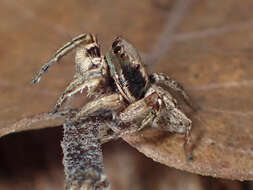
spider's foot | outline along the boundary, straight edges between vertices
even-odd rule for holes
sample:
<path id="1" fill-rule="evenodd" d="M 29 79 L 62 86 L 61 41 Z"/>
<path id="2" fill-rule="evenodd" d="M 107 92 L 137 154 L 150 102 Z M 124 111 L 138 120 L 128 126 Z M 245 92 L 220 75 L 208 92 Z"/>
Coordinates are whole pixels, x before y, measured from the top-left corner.
<path id="1" fill-rule="evenodd" d="M 185 137 L 184 148 L 185 158 L 186 156 L 187 161 L 191 162 L 194 161 L 193 150 L 192 143 L 191 145 L 191 140 L 190 136 L 186 135 Z"/>
<path id="2" fill-rule="evenodd" d="M 193 162 L 194 161 L 194 157 L 193 152 L 191 149 L 184 148 L 185 156 L 187 161 L 189 162 Z"/>
<path id="3" fill-rule="evenodd" d="M 54 109 L 50 112 L 48 113 L 51 115 L 53 115 L 57 113 L 59 111 Z"/>
<path id="4" fill-rule="evenodd" d="M 98 94 L 96 92 L 96 88 L 98 87 L 89 87 L 87 91 L 87 97 L 90 98 L 96 94 Z"/>
<path id="5" fill-rule="evenodd" d="M 54 114 L 58 112 L 59 111 L 59 107 L 61 106 L 57 105 L 52 109 L 53 110 L 49 113 L 52 114 Z"/>
<path id="6" fill-rule="evenodd" d="M 35 84 L 40 82 L 41 76 L 38 74 L 36 74 L 36 75 L 31 81 L 32 84 Z"/>

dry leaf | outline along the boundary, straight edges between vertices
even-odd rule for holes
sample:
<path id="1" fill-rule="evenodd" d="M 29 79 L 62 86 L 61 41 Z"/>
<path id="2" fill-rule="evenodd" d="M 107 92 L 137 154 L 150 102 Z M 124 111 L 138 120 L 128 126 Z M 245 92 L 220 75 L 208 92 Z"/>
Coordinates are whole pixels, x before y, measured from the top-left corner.
<path id="1" fill-rule="evenodd" d="M 199 174 L 238 180 L 253 180 L 253 148 L 252 144 L 253 124 L 253 76 L 252 61 L 253 39 L 252 35 L 253 29 L 253 2 L 249 0 L 242 2 L 236 0 L 226 1 L 182 1 L 170 1 L 169 6 L 159 5 L 160 1 L 128 1 L 116 2 L 112 1 L 84 2 L 80 0 L 73 2 L 65 0 L 60 3 L 55 1 L 29 1 L 4 0 L 1 7 L 0 16 L 5 19 L 0 23 L 1 32 L 0 53 L 2 62 L 0 71 L 1 107 L 0 136 L 30 128 L 42 128 L 62 124 L 63 120 L 61 116 L 55 118 L 45 113 L 51 109 L 60 93 L 71 78 L 73 69 L 73 57 L 68 57 L 61 61 L 61 65 L 55 65 L 46 76 L 39 85 L 32 87 L 29 82 L 34 72 L 38 70 L 43 62 L 62 44 L 81 32 L 93 32 L 98 33 L 101 40 L 106 47 L 116 35 L 123 34 L 140 49 L 146 52 L 144 60 L 149 64 L 149 69 L 153 72 L 163 72 L 173 77 L 182 83 L 192 96 L 194 102 L 199 108 L 198 113 L 189 115 L 193 121 L 193 146 L 194 162 L 186 162 L 183 150 L 183 137 L 179 135 L 167 134 L 152 130 L 147 130 L 141 133 L 123 138 L 129 143 L 150 158 L 169 166 Z M 47 7 L 55 7 L 51 10 Z"/>

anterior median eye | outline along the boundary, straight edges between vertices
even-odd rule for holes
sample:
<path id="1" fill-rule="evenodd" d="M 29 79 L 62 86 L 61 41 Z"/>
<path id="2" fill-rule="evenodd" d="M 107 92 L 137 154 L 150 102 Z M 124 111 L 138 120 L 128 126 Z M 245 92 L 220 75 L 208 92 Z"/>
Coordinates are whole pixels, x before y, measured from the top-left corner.
<path id="1" fill-rule="evenodd" d="M 119 41 L 120 40 L 115 40 L 112 44 L 112 48 L 114 48 L 118 45 Z"/>
<path id="2" fill-rule="evenodd" d="M 115 54 L 118 54 L 121 49 L 121 47 L 120 46 L 116 46 L 113 50 Z"/>
<path id="3" fill-rule="evenodd" d="M 126 56 L 123 52 L 120 56 L 122 59 Z"/>
<path id="4" fill-rule="evenodd" d="M 136 66 L 137 71 L 138 70 L 140 69 L 140 65 L 138 63 Z"/>
<path id="5" fill-rule="evenodd" d="M 100 50 L 97 46 L 93 46 L 95 47 L 91 47 L 90 49 L 87 49 L 87 52 L 89 56 L 96 57 L 100 57 Z"/>

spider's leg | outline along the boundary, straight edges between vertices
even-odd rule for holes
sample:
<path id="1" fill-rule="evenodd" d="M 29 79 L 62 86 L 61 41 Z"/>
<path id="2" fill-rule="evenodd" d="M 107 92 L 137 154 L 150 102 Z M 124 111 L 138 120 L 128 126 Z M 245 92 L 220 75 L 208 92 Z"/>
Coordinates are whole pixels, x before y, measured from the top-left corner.
<path id="1" fill-rule="evenodd" d="M 111 141 L 116 140 L 120 138 L 120 135 L 114 132 L 112 133 L 106 133 L 101 136 L 100 136 L 99 140 L 100 139 L 101 144 L 103 144 Z M 110 129 L 108 123 L 105 123 L 105 125 L 108 130 Z"/>
<path id="2" fill-rule="evenodd" d="M 158 127 L 162 127 L 165 123 L 164 130 L 167 130 L 171 132 L 182 133 L 189 133 L 186 131 L 190 131 L 191 127 L 191 120 L 178 108 L 176 100 L 175 100 L 169 92 L 158 86 L 154 85 L 152 87 L 161 98 L 163 103 L 164 104 L 166 109 L 162 109 L 158 117 L 156 117 L 154 125 Z"/>
<path id="3" fill-rule="evenodd" d="M 109 138 L 114 139 L 115 139 L 125 135 L 132 134 L 142 130 L 143 129 L 149 124 L 152 123 L 155 117 L 155 115 L 153 113 L 149 112 L 145 119 L 138 124 L 133 123 L 129 123 L 127 127 L 123 128 L 119 128 L 118 126 L 113 125 L 109 125 L 110 128 L 115 132 L 112 137 Z"/>
<path id="4" fill-rule="evenodd" d="M 109 141 L 114 140 L 124 135 L 131 134 L 137 132 L 141 130 L 149 124 L 151 124 L 157 115 L 159 115 L 160 109 L 160 101 L 157 99 L 159 98 L 157 93 L 151 93 L 144 98 L 135 102 L 131 104 L 125 108 L 122 95 L 117 94 L 113 94 L 106 96 L 100 98 L 89 103 L 85 105 L 82 109 L 76 116 L 74 120 L 78 121 L 81 118 L 85 116 L 92 116 L 92 114 L 98 115 L 103 114 L 104 116 L 105 111 L 109 111 L 115 113 L 116 111 L 116 116 L 111 120 L 105 120 L 104 122 L 105 126 L 104 129 L 110 129 L 114 132 L 110 134 L 105 132 L 105 134 L 100 137 L 101 143 L 105 143 Z M 118 115 L 117 113 L 121 110 L 122 110 Z"/>
<path id="5" fill-rule="evenodd" d="M 65 100 L 69 97 L 79 92 L 82 92 L 86 87 L 88 90 L 88 96 L 91 96 L 98 88 L 101 84 L 105 82 L 105 79 L 102 77 L 93 78 L 86 81 L 85 82 L 83 77 L 78 77 L 71 82 L 62 94 L 58 99 L 56 104 L 52 112 L 53 113 L 57 112 L 60 107 Z"/>
<path id="6" fill-rule="evenodd" d="M 161 73 L 154 73 L 150 75 L 150 80 L 153 84 L 162 85 L 163 85 L 172 89 L 180 93 L 187 105 L 194 110 L 196 110 L 195 109 L 191 100 L 189 96 L 181 85 L 175 80 Z"/>
<path id="7" fill-rule="evenodd" d="M 99 98 L 88 103 L 80 110 L 73 119 L 73 121 L 79 121 L 90 117 L 87 116 L 105 117 L 107 112 L 109 111 L 109 113 L 117 114 L 117 112 L 124 109 L 125 108 L 125 104 L 123 98 L 120 94 L 114 93 L 116 94 L 111 94 L 106 96 L 100 97 Z M 111 128 L 112 125 L 115 125 L 115 122 L 120 125 L 119 122 L 118 122 L 113 119 L 109 119 L 111 120 L 103 120 L 103 122 L 99 124 L 102 126 L 103 124 L 103 127 L 99 127 L 104 130 L 100 130 L 100 137 L 99 137 L 101 144 L 114 140 L 119 139 L 120 135 L 114 132 Z"/>
<path id="8" fill-rule="evenodd" d="M 115 136 L 121 136 L 137 132 L 141 130 L 149 124 L 152 124 L 153 121 L 160 111 L 160 107 L 159 103 L 158 96 L 156 93 L 152 93 L 144 98 L 137 101 L 131 104 L 119 114 L 116 118 L 117 122 L 110 122 L 112 123 L 107 122 L 108 127 L 112 129 L 115 133 Z M 123 123 L 123 126 L 118 125 Z"/>
<path id="9" fill-rule="evenodd" d="M 112 112 L 116 112 L 123 109 L 125 106 L 123 98 L 120 94 L 114 93 L 116 94 L 112 94 L 101 97 L 86 104 L 77 114 L 75 118 L 77 121 L 83 117 L 86 117 L 91 115 L 95 115 L 104 114 L 109 111 L 110 113 Z"/>
<path id="10" fill-rule="evenodd" d="M 116 140 L 125 135 L 126 135 L 130 134 L 135 133 L 143 129 L 146 125 L 144 125 L 144 124 L 140 126 L 134 123 L 130 125 L 130 124 L 126 126 L 125 124 L 125 128 L 120 128 L 113 123 L 108 121 L 105 122 L 105 123 L 108 129 L 110 129 L 114 132 L 109 134 L 101 136 L 100 139 L 101 144 L 103 144 L 111 141 Z"/>
<path id="11" fill-rule="evenodd" d="M 149 117 L 150 120 L 146 120 L 146 122 L 141 122 L 141 124 L 139 125 L 132 123 L 124 124 L 124 126 L 122 126 L 122 122 L 120 127 L 119 128 L 119 123 L 114 121 L 105 121 L 104 123 L 107 128 L 112 130 L 114 132 L 112 133 L 104 134 L 104 135 L 100 137 L 100 141 L 102 145 L 103 144 L 109 142 L 113 140 L 116 140 L 125 135 L 126 135 L 130 134 L 135 133 L 142 130 L 143 128 L 147 126 L 147 124 L 153 120 L 153 117 Z"/>
<path id="12" fill-rule="evenodd" d="M 186 155 L 187 159 L 191 160 L 192 158 L 192 152 L 190 148 L 191 146 L 191 138 L 190 133 L 192 125 L 192 121 L 180 110 L 176 108 L 174 109 L 169 111 L 165 109 L 163 110 L 159 116 L 155 118 L 153 123 L 152 127 L 156 128 L 160 130 L 166 131 L 174 133 L 184 134 L 184 151 Z"/>
<path id="13" fill-rule="evenodd" d="M 41 77 L 49 68 L 50 67 L 55 63 L 59 61 L 61 57 L 62 57 L 80 45 L 83 44 L 88 45 L 86 44 L 94 43 L 94 35 L 90 34 L 82 34 L 74 38 L 69 42 L 67 43 L 59 49 L 56 52 L 48 62 L 44 65 L 43 65 L 41 69 L 32 80 L 32 83 L 37 83 L 40 81 Z"/>
<path id="14" fill-rule="evenodd" d="M 103 142 L 107 142 L 118 138 L 124 135 L 131 134 L 137 132 L 141 130 L 149 124 L 151 124 L 151 127 L 166 131 L 183 134 L 185 134 L 185 141 L 184 146 L 187 154 L 187 145 L 189 145 L 190 141 L 191 120 L 178 108 L 176 101 L 169 92 L 165 90 L 158 86 L 152 85 L 153 93 L 152 93 L 137 101 L 131 104 L 122 111 L 117 115 L 116 120 L 112 121 L 105 121 L 106 126 L 114 131 L 114 133 L 108 136 L 104 136 L 101 140 Z"/>
<path id="15" fill-rule="evenodd" d="M 131 104 L 126 108 L 122 95 L 116 93 L 110 95 L 104 96 L 97 99 L 88 103 L 82 108 L 80 112 L 79 111 L 73 120 L 78 121 L 83 118 L 87 118 L 88 116 L 103 115 L 107 112 L 112 113 L 114 116 L 112 120 L 105 120 L 104 123 L 107 129 L 111 129 L 113 132 L 112 134 L 108 134 L 100 136 L 101 144 L 118 138 L 124 135 L 134 133 L 141 130 L 146 126 L 153 121 L 157 113 L 157 106 L 158 108 L 157 102 L 158 94 L 154 93 L 142 99 Z"/>
<path id="16" fill-rule="evenodd" d="M 179 109 L 175 100 L 171 95 L 169 92 L 158 86 L 154 85 L 152 87 L 154 88 L 157 94 L 159 94 L 159 97 L 161 97 L 166 109 L 162 109 L 160 113 L 154 120 L 152 127 L 158 128 L 162 130 L 176 133 L 185 134 L 185 141 L 184 146 L 186 151 L 186 146 L 190 144 L 190 133 L 192 125 L 192 121 Z"/>

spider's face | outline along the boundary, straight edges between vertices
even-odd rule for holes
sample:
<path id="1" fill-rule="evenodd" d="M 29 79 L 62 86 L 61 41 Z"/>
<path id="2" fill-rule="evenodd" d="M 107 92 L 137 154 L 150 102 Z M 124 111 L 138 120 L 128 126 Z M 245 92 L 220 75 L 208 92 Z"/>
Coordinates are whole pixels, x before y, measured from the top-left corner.
<path id="1" fill-rule="evenodd" d="M 95 69 L 101 66 L 102 59 L 101 56 L 99 44 L 98 44 L 96 36 L 93 34 L 87 34 L 85 37 L 85 44 L 82 44 L 77 48 L 75 60 L 76 65 L 76 69 L 79 74 L 84 75 L 88 72 L 90 72 Z"/>
<path id="2" fill-rule="evenodd" d="M 125 97 L 128 102 L 131 103 L 142 97 L 146 91 L 149 83 L 148 75 L 146 70 L 136 49 L 129 42 L 119 37 L 115 39 L 112 45 L 112 48 L 106 56 L 106 59 L 109 67 L 110 73 L 115 82 L 116 85 L 121 94 Z"/>

